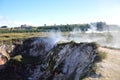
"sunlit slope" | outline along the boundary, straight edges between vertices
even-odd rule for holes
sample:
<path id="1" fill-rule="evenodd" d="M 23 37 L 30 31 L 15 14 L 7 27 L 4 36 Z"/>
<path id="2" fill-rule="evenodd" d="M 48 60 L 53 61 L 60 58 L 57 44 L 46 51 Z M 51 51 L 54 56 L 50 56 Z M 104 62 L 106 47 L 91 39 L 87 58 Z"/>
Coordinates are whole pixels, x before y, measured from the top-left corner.
<path id="1" fill-rule="evenodd" d="M 97 70 L 97 74 L 101 74 L 102 77 L 98 78 L 91 78 L 87 79 L 89 78 L 85 79 L 86 80 L 120 80 L 120 50 L 117 50 L 105 48 L 100 47 L 99 50 L 107 52 L 107 58 L 101 62 L 97 64 L 98 68 Z"/>

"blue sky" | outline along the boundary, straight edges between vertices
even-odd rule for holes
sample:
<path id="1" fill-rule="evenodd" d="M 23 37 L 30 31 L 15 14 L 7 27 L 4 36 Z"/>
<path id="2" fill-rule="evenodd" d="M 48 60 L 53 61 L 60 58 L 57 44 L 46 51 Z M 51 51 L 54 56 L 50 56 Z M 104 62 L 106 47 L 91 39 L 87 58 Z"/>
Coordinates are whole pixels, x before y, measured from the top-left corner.
<path id="1" fill-rule="evenodd" d="M 47 24 L 47 25 L 62 24 L 75 24 L 95 22 L 100 21 L 104 21 L 109 24 L 120 24 L 120 0 L 0 0 L 0 27 L 1 25 L 14 26 L 18 26 L 22 24 L 34 25 L 37 26 Z"/>

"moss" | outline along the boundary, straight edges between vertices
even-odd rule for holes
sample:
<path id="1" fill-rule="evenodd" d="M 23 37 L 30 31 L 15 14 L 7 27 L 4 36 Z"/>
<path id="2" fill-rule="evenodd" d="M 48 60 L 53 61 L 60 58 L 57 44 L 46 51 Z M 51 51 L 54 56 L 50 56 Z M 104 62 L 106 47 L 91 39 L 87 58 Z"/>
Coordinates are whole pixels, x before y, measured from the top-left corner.
<path id="1" fill-rule="evenodd" d="M 13 59 L 14 59 L 20 62 L 22 61 L 22 56 L 20 55 L 18 55 L 12 58 Z"/>
<path id="2" fill-rule="evenodd" d="M 53 60 L 52 59 L 49 63 L 49 69 L 52 74 L 54 70 L 55 61 Z"/>
<path id="3" fill-rule="evenodd" d="M 52 52 L 50 56 L 49 67 L 50 72 L 53 73 L 54 71 L 54 67 L 56 62 L 55 61 L 55 53 Z"/>

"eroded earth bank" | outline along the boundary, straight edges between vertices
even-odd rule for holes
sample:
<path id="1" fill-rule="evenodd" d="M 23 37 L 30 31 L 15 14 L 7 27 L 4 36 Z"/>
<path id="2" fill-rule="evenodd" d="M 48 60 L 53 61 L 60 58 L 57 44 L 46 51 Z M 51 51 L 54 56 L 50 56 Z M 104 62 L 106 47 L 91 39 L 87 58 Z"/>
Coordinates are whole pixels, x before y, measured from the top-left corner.
<path id="1" fill-rule="evenodd" d="M 12 50 L 7 53 L 8 52 L 2 52 L 5 50 L 1 49 L 0 52 L 0 80 L 81 80 L 85 78 L 86 77 L 91 77 L 88 79 L 94 79 L 98 78 L 101 79 L 102 75 L 100 72 L 96 72 L 94 68 L 96 63 L 99 59 L 98 54 L 98 48 L 97 44 L 93 43 L 76 43 L 72 41 L 71 42 L 63 43 L 55 43 L 51 38 L 45 37 L 38 37 L 34 38 L 31 38 L 27 39 L 20 44 L 14 46 Z M 97 65 L 99 64 L 98 62 Z M 102 64 L 104 64 L 103 62 Z"/>

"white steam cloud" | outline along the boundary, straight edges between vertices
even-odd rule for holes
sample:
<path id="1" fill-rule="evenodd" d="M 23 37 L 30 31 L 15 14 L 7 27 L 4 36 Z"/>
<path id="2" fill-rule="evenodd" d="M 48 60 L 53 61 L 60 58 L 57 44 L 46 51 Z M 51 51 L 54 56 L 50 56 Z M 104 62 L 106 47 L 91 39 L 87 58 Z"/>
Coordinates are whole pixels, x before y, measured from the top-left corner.
<path id="1" fill-rule="evenodd" d="M 97 29 L 95 25 L 91 25 L 90 29 L 87 30 L 89 31 L 84 32 L 83 33 L 80 29 L 76 28 L 71 32 L 63 33 L 59 30 L 60 31 L 51 31 L 49 35 L 53 40 L 54 44 L 61 42 L 67 42 L 74 41 L 78 43 L 83 42 L 96 42 L 101 45 L 104 46 L 112 47 L 116 48 L 120 48 L 120 42 L 119 44 L 120 38 L 119 36 L 120 32 L 120 27 L 113 26 L 109 27 L 109 29 L 107 32 L 106 29 L 102 31 L 97 31 Z"/>

